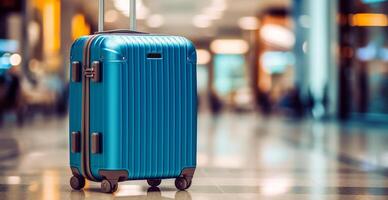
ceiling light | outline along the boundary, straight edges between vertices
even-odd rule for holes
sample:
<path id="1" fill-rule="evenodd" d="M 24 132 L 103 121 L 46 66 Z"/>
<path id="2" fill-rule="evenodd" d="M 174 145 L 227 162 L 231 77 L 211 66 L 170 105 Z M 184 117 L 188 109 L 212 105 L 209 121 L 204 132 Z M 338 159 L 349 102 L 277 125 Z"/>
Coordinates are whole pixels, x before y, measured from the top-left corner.
<path id="1" fill-rule="evenodd" d="M 202 13 L 204 14 L 202 15 L 207 15 L 209 19 L 213 20 L 217 20 L 222 18 L 223 16 L 223 12 L 221 11 L 216 10 L 211 7 L 206 7 L 208 8 L 204 8 Z"/>
<path id="2" fill-rule="evenodd" d="M 274 177 L 276 178 L 272 178 L 265 180 L 264 181 L 265 185 L 264 186 L 260 188 L 260 192 L 265 196 L 276 196 L 278 195 L 287 193 L 290 190 L 291 182 L 289 179 L 283 178 L 278 178 Z"/>
<path id="3" fill-rule="evenodd" d="M 22 57 L 18 54 L 12 54 L 9 59 L 10 64 L 14 66 L 20 65 L 22 61 Z"/>
<path id="4" fill-rule="evenodd" d="M 257 18 L 252 16 L 248 16 L 250 17 L 244 17 L 240 18 L 239 22 L 238 23 L 240 28 L 244 30 L 257 30 L 259 27 L 259 22 Z"/>
<path id="5" fill-rule="evenodd" d="M 160 27 L 164 24 L 164 20 L 165 21 L 163 16 L 158 14 L 155 14 L 151 16 L 147 19 L 147 22 L 146 22 L 148 26 L 152 28 L 156 28 Z"/>
<path id="6" fill-rule="evenodd" d="M 212 23 L 210 18 L 206 15 L 198 15 L 193 18 L 193 25 L 199 28 L 206 28 L 210 26 L 211 26 Z"/>
<path id="7" fill-rule="evenodd" d="M 197 49 L 197 55 L 198 61 L 196 62 L 200 65 L 205 65 L 209 63 L 211 59 L 211 55 L 209 51 L 205 49 Z"/>
<path id="8" fill-rule="evenodd" d="M 351 18 L 351 25 L 354 26 L 388 26 L 388 19 L 387 15 L 383 14 L 371 13 L 359 13 L 350 16 Z"/>
<path id="9" fill-rule="evenodd" d="M 213 0 L 211 4 L 210 3 L 210 7 L 214 10 L 221 11 L 225 11 L 227 9 L 227 5 L 226 0 Z"/>
<path id="10" fill-rule="evenodd" d="M 279 25 L 273 24 L 267 24 L 262 27 L 260 31 L 260 35 L 261 37 L 264 41 L 276 46 L 283 48 L 288 48 L 286 49 L 292 48 L 295 42 L 295 36 L 293 32 L 285 27 Z"/>
<path id="11" fill-rule="evenodd" d="M 248 44 L 245 40 L 237 39 L 217 39 L 219 40 L 214 40 L 211 44 L 211 49 L 214 53 L 219 54 L 243 54 L 247 53 L 249 49 L 249 45 Z"/>
<path id="12" fill-rule="evenodd" d="M 117 11 L 115 10 L 108 10 L 105 15 L 105 21 L 109 23 L 113 23 L 114 22 L 118 19 L 119 15 Z"/>
<path id="13" fill-rule="evenodd" d="M 114 3 L 115 8 L 121 12 L 124 15 L 128 17 L 130 16 L 130 10 L 129 12 L 130 6 L 130 2 L 127 0 L 114 0 L 113 5 Z M 142 20 L 146 19 L 149 14 L 149 9 L 144 5 L 143 0 L 137 0 L 136 9 L 137 19 Z"/>
<path id="14" fill-rule="evenodd" d="M 7 179 L 7 184 L 11 185 L 15 185 L 20 184 L 21 180 L 22 179 L 18 176 L 8 176 Z"/>

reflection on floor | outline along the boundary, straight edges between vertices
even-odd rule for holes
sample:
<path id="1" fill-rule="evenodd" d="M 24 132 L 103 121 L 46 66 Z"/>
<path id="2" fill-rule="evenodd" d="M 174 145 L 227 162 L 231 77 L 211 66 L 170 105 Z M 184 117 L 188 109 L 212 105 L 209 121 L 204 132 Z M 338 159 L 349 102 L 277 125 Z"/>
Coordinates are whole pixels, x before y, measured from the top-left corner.
<path id="1" fill-rule="evenodd" d="M 168 180 L 163 182 L 159 190 L 149 191 L 144 181 L 122 182 L 116 195 L 102 194 L 99 190 L 99 184 L 89 183 L 83 192 L 71 191 L 68 182 L 71 174 L 68 167 L 67 140 L 67 119 L 40 119 L 21 128 L 9 126 L 0 129 L 0 199 L 41 199 L 45 200 L 72 199 L 179 199 L 288 199 L 387 199 L 388 193 L 388 127 L 370 127 L 358 124 L 338 124 L 333 122 L 295 121 L 278 118 L 265 118 L 251 114 L 247 115 L 226 114 L 215 118 L 201 113 L 199 118 L 198 167 L 192 187 L 186 192 L 177 192 L 172 181 Z"/>

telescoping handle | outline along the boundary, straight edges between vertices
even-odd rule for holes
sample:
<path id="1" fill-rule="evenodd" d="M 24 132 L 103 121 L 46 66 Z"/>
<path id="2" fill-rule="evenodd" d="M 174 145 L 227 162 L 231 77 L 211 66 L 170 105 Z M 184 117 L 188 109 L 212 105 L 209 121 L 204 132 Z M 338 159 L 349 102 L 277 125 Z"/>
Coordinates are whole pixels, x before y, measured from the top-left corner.
<path id="1" fill-rule="evenodd" d="M 130 10 L 129 8 L 130 16 L 130 30 L 132 31 L 136 31 L 136 0 L 129 0 L 130 2 Z M 98 14 L 99 12 L 98 23 L 98 32 L 103 32 L 104 30 L 104 24 L 105 4 L 104 6 L 105 0 L 99 0 L 99 9 Z"/>

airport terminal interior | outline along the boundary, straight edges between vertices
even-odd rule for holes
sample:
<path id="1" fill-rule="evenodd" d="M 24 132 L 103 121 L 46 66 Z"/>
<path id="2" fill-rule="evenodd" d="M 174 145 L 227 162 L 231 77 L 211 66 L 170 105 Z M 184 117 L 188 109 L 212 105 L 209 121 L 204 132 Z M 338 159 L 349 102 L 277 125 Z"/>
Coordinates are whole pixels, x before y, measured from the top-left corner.
<path id="1" fill-rule="evenodd" d="M 115 194 L 101 193 L 99 183 L 87 182 L 85 188 L 79 191 L 71 189 L 69 181 L 72 174 L 69 164 L 69 115 L 70 47 L 77 38 L 98 32 L 98 0 L 0 0 L 0 200 L 41 199 L 45 200 L 116 199 L 172 199 L 181 200 L 212 199 L 226 200 L 253 199 L 309 199 L 313 200 L 334 199 L 388 199 L 388 0 L 382 0 L 137 0 L 137 31 L 183 36 L 191 40 L 197 49 L 197 82 L 198 118 L 197 166 L 191 187 L 185 191 L 177 191 L 173 179 L 163 180 L 159 187 L 149 187 L 145 180 L 122 182 Z M 128 29 L 130 25 L 129 0 L 105 0 L 105 30 Z"/>

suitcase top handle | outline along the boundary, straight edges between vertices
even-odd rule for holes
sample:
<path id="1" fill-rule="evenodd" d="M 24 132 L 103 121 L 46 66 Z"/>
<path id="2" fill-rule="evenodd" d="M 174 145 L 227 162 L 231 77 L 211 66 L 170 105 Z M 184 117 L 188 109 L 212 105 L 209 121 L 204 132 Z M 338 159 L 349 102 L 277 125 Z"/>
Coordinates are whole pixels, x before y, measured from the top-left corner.
<path id="1" fill-rule="evenodd" d="M 130 10 L 129 8 L 130 14 L 130 30 L 132 31 L 136 31 L 136 0 L 129 0 L 130 2 Z M 104 13 L 105 15 L 104 6 L 105 0 L 99 0 L 99 9 L 98 14 L 99 12 L 98 23 L 98 32 L 104 32 Z"/>

